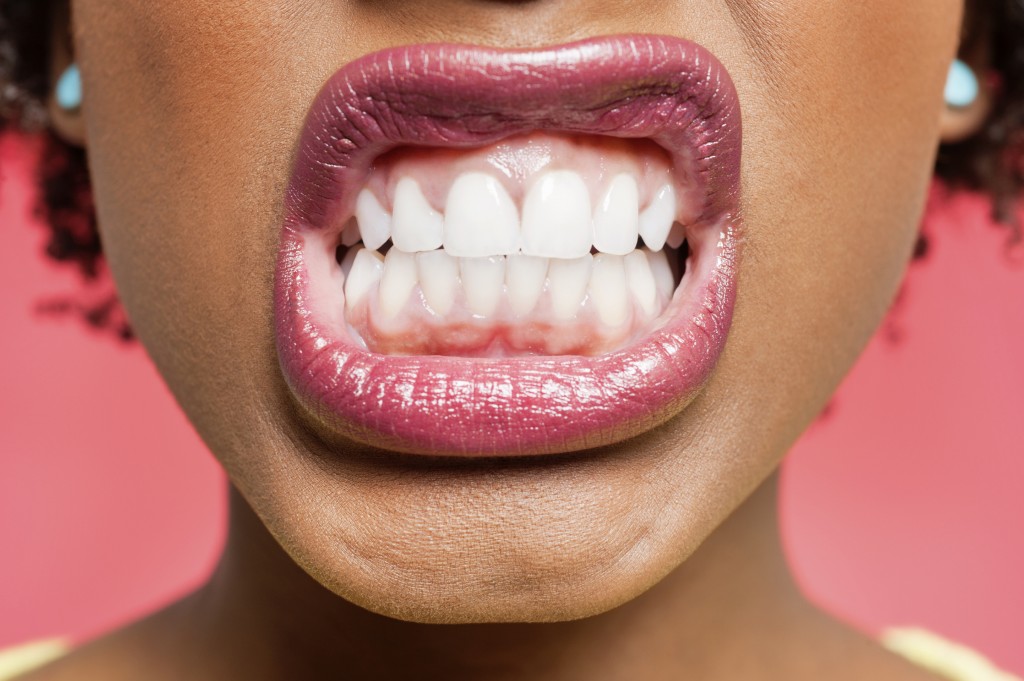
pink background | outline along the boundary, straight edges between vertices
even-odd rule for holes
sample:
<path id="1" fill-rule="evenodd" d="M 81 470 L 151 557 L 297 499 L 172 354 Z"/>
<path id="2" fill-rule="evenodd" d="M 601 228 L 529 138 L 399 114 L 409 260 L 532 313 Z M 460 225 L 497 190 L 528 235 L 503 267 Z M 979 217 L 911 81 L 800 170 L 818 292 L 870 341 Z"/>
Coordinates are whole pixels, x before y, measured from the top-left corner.
<path id="1" fill-rule="evenodd" d="M 953 200 L 929 223 L 933 238 L 930 259 L 912 269 L 903 301 L 884 328 L 901 336 L 897 342 L 880 333 L 846 381 L 828 413 L 800 442 L 785 466 L 783 513 L 787 542 L 795 572 L 815 600 L 871 633 L 889 625 L 918 624 L 980 649 L 1011 670 L 1024 674 L 1024 431 L 1021 427 L 1024 379 L 1024 267 L 1013 265 L 1004 253 L 1005 233 L 984 222 L 984 203 L 974 196 Z M 28 155 L 19 140 L 0 139 L 0 219 L 4 248 L 0 250 L 0 316 L 3 320 L 0 352 L 0 646 L 58 634 L 82 639 L 134 618 L 197 585 L 211 569 L 223 538 L 225 490 L 221 473 L 169 395 L 143 351 L 91 333 L 73 320 L 41 316 L 34 311 L 39 302 L 79 288 L 76 275 L 42 260 L 43 229 L 32 222 Z"/>

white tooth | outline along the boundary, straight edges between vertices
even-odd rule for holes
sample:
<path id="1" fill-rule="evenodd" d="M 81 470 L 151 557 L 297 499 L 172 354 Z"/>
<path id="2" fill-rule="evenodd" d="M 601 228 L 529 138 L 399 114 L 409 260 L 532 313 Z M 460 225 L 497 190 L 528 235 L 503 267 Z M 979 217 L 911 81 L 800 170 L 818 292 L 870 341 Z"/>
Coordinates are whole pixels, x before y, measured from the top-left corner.
<path id="1" fill-rule="evenodd" d="M 659 190 L 650 204 L 639 216 L 639 233 L 647 247 L 654 252 L 662 249 L 668 236 L 675 218 L 676 208 L 675 192 L 671 184 L 666 184 Z"/>
<path id="2" fill-rule="evenodd" d="M 623 173 L 616 176 L 594 213 L 593 232 L 594 247 L 599 251 L 617 255 L 624 255 L 636 249 L 638 233 L 639 209 L 639 191 L 636 181 L 632 175 Z"/>
<path id="3" fill-rule="evenodd" d="M 671 248 L 678 249 L 686 239 L 686 229 L 680 222 L 674 222 L 667 239 L 666 244 Z"/>
<path id="4" fill-rule="evenodd" d="M 376 283 L 381 279 L 384 268 L 384 257 L 375 251 L 363 248 L 357 248 L 345 281 L 345 288 L 346 307 L 350 312 Z M 348 254 L 345 259 L 347 262 Z"/>
<path id="5" fill-rule="evenodd" d="M 395 190 L 391 237 L 394 245 L 400 250 L 409 253 L 434 250 L 441 247 L 443 238 L 443 216 L 432 208 L 424 196 L 417 181 L 408 177 L 404 177 L 398 181 Z"/>
<path id="6" fill-rule="evenodd" d="M 628 314 L 628 291 L 625 270 L 622 256 L 601 253 L 593 257 L 593 269 L 589 286 L 590 297 L 602 322 L 611 327 L 616 327 L 625 322 Z"/>
<path id="7" fill-rule="evenodd" d="M 382 278 L 380 283 L 378 299 L 380 311 L 385 319 L 394 317 L 406 304 L 417 282 L 416 260 L 413 254 L 391 247 L 385 258 Z"/>
<path id="8" fill-rule="evenodd" d="M 461 174 L 453 184 L 448 194 L 444 219 L 444 248 L 450 255 L 458 257 L 481 257 L 516 253 L 519 246 L 519 218 L 516 206 L 500 181 L 489 175 L 477 172 Z"/>
<path id="9" fill-rule="evenodd" d="M 348 247 L 354 245 L 359 242 L 361 237 L 360 234 L 358 222 L 353 219 L 346 224 L 341 236 L 341 245 Z"/>
<path id="10" fill-rule="evenodd" d="M 505 277 L 505 256 L 493 256 L 477 258 L 460 258 L 460 272 L 467 306 L 474 315 L 488 316 L 494 313 L 500 300 Z"/>
<path id="11" fill-rule="evenodd" d="M 523 253 L 542 257 L 557 258 L 577 258 L 590 253 L 592 238 L 591 204 L 587 187 L 580 175 L 572 171 L 561 170 L 544 173 L 529 190 L 524 201 L 522 225 Z"/>
<path id="12" fill-rule="evenodd" d="M 438 315 L 446 315 L 452 308 L 459 279 L 459 262 L 443 250 L 436 250 L 420 253 L 416 255 L 420 288 L 429 307 Z"/>
<path id="13" fill-rule="evenodd" d="M 624 268 L 630 289 L 635 299 L 645 313 L 650 316 L 656 312 L 657 286 L 645 250 L 641 249 L 631 253 L 624 258 Z"/>
<path id="14" fill-rule="evenodd" d="M 557 318 L 565 320 L 574 318 L 578 314 L 582 302 L 586 293 L 591 274 L 593 258 L 589 253 L 583 257 L 572 259 L 551 259 L 548 273 L 549 291 L 551 298 L 552 310 Z"/>
<path id="15" fill-rule="evenodd" d="M 674 279 L 668 259 L 667 254 L 663 251 L 652 252 L 648 251 L 647 256 L 658 292 L 668 299 L 672 298 L 674 291 Z"/>
<path id="16" fill-rule="evenodd" d="M 356 201 L 355 216 L 359 226 L 359 230 L 364 246 L 371 250 L 377 250 L 391 238 L 392 217 L 381 205 L 374 194 L 367 189 L 363 189 L 359 194 Z"/>
<path id="17" fill-rule="evenodd" d="M 548 259 L 524 255 L 509 255 L 507 261 L 506 281 L 507 287 L 507 297 L 513 312 L 520 316 L 524 316 L 530 313 L 535 307 L 543 290 L 548 270 Z"/>
<path id="18" fill-rule="evenodd" d="M 362 245 L 354 247 L 349 247 L 343 259 L 340 261 L 340 267 L 342 275 L 347 278 L 351 270 L 356 256 L 360 250 L 363 250 Z"/>

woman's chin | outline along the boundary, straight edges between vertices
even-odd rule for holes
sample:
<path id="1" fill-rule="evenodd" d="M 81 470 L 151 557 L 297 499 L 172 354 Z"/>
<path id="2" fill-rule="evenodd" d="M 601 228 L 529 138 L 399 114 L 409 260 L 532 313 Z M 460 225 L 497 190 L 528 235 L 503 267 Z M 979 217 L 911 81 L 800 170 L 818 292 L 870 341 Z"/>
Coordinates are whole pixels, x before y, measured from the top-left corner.
<path id="1" fill-rule="evenodd" d="M 293 560 L 323 586 L 348 601 L 379 615 L 419 623 L 548 622 L 572 620 L 603 613 L 637 597 L 682 563 L 744 496 L 744 489 L 729 500 L 720 495 L 710 509 L 705 481 L 714 480 L 712 471 L 699 472 L 697 458 L 678 448 L 679 434 L 660 432 L 604 450 L 559 458 L 449 463 L 427 465 L 413 455 L 411 464 L 394 463 L 391 452 L 371 462 L 376 454 L 364 449 L 325 459 L 309 452 L 295 454 L 310 465 L 285 466 L 291 475 L 275 478 L 267 495 L 268 482 L 260 480 L 262 520 Z"/>

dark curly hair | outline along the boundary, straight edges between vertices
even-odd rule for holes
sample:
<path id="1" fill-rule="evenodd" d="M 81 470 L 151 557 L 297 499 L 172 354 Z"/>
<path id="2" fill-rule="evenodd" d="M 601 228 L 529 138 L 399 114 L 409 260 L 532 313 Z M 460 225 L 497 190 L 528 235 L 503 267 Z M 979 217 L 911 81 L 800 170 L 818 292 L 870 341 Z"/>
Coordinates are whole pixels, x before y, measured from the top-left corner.
<path id="1" fill-rule="evenodd" d="M 47 129 L 46 101 L 50 90 L 49 65 L 53 3 L 42 0 L 4 0 L 0 7 L 0 133 L 12 127 L 43 136 L 44 148 L 38 172 L 40 191 L 37 213 L 50 232 L 46 254 L 56 261 L 73 263 L 87 280 L 96 280 L 105 273 L 84 150 L 62 141 Z M 1011 245 L 1021 240 L 1020 226 L 1014 218 L 1013 205 L 1024 184 L 1024 0 L 968 0 L 962 52 L 969 55 L 984 49 L 1001 85 L 989 122 L 981 133 L 965 141 L 941 147 L 935 172 L 951 186 L 987 191 L 991 196 L 995 220 L 1008 228 Z M 110 330 L 127 339 L 132 333 L 113 292 L 104 298 L 87 304 L 65 301 L 49 305 L 49 309 L 79 311 L 92 327 Z M 919 259 L 926 257 L 928 241 L 923 234 L 914 255 Z"/>

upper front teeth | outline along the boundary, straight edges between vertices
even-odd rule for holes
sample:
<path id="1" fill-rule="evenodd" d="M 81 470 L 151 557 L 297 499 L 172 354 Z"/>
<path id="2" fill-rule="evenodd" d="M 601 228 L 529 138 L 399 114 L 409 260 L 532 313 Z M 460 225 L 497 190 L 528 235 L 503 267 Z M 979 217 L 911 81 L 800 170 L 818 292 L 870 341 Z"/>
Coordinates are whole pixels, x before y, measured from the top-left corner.
<path id="1" fill-rule="evenodd" d="M 495 178 L 483 173 L 471 172 L 458 177 L 448 194 L 444 219 L 444 249 L 455 257 L 481 257 L 516 253 L 519 248 L 519 221 L 518 210 L 502 184 Z"/>
<path id="2" fill-rule="evenodd" d="M 614 178 L 605 195 L 595 210 L 593 221 L 593 233 L 594 247 L 599 251 L 616 255 L 625 255 L 635 249 L 639 230 L 639 191 L 635 179 L 629 174 L 620 174 Z"/>
<path id="3" fill-rule="evenodd" d="M 544 173 L 528 192 L 524 201 L 522 227 L 522 253 L 535 256 L 566 259 L 579 258 L 590 253 L 592 242 L 591 203 L 588 188 L 578 173 L 561 170 Z"/>
<path id="4" fill-rule="evenodd" d="M 444 226 L 444 217 L 432 208 L 422 192 L 418 183 L 413 179 L 406 177 L 398 181 L 395 191 L 391 238 L 395 247 L 406 252 L 416 252 L 433 250 L 441 247 L 443 242 Z"/>
<path id="5" fill-rule="evenodd" d="M 521 254 L 543 258 L 574 259 L 590 254 L 592 247 L 610 255 L 627 255 L 636 248 L 638 235 L 652 251 L 662 250 L 667 240 L 676 248 L 686 234 L 680 224 L 673 229 L 677 212 L 676 192 L 670 183 L 662 184 L 642 212 L 640 192 L 636 178 L 625 172 L 614 176 L 593 207 L 591 193 L 580 174 L 566 169 L 541 172 L 526 192 L 521 213 L 501 181 L 483 172 L 467 172 L 456 178 L 447 195 L 443 214 L 432 207 L 415 178 L 402 176 L 395 187 L 391 214 L 368 188 L 361 191 L 355 203 L 355 217 L 364 246 L 376 251 L 390 239 L 396 248 L 409 254 L 442 248 L 451 256 L 463 258 L 485 258 L 491 256 Z M 349 246 L 353 236 L 347 230 L 341 241 Z"/>
<path id="6" fill-rule="evenodd" d="M 371 191 L 363 189 L 357 197 L 355 215 L 361 235 L 364 247 L 371 250 L 377 250 L 391 238 L 392 226 L 392 216 L 383 207 Z"/>
<path id="7" fill-rule="evenodd" d="M 660 188 L 651 204 L 639 215 L 639 234 L 650 249 L 656 251 L 662 249 L 672 227 L 676 210 L 676 201 L 674 189 L 669 183 Z"/>

